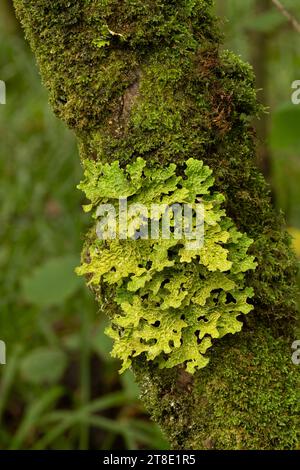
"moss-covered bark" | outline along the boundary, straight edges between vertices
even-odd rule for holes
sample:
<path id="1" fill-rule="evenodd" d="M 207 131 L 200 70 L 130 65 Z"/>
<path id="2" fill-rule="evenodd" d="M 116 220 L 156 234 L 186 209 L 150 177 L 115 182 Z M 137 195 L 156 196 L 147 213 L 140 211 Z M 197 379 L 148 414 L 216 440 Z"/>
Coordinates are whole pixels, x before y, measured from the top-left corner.
<path id="1" fill-rule="evenodd" d="M 251 251 L 258 263 L 258 268 L 247 276 L 247 284 L 255 289 L 255 312 L 248 317 L 243 333 L 221 341 L 214 349 L 210 365 L 192 377 L 179 368 L 161 371 L 146 361 L 136 360 L 134 370 L 141 387 L 144 401 L 153 417 L 160 423 L 174 448 L 209 449 L 277 449 L 296 448 L 299 428 L 299 369 L 291 363 L 291 348 L 297 316 L 295 304 L 296 286 L 296 265 L 282 216 L 277 214 L 271 206 L 268 187 L 255 165 L 255 143 L 250 120 L 259 112 L 251 67 L 229 52 L 220 52 L 220 35 L 217 22 L 211 12 L 211 0 L 72 0 L 14 0 L 15 6 L 38 62 L 44 83 L 49 90 L 51 103 L 57 115 L 75 131 L 79 141 L 82 158 L 111 162 L 118 159 L 123 166 L 141 156 L 152 166 L 176 162 L 179 167 L 190 157 L 203 160 L 214 172 L 216 189 L 226 195 L 226 211 L 240 230 L 248 233 L 254 241 Z"/>

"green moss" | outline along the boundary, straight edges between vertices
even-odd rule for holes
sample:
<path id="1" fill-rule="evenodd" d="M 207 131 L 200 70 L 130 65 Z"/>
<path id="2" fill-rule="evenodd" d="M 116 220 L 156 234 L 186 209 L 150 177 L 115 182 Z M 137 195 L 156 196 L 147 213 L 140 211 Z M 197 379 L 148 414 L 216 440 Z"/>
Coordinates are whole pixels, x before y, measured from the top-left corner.
<path id="1" fill-rule="evenodd" d="M 213 410 L 213 394 L 191 385 L 194 394 L 176 395 L 177 369 L 159 373 L 155 368 L 148 368 L 149 376 L 140 376 L 142 385 L 149 384 L 150 411 L 167 430 L 177 446 L 201 447 L 204 434 L 201 422 L 207 427 L 207 439 L 214 439 L 220 448 L 255 445 L 259 448 L 291 447 L 295 433 L 295 419 L 285 411 L 295 406 L 291 385 L 284 394 L 284 382 L 287 378 L 281 359 L 284 341 L 277 338 L 284 334 L 287 344 L 291 339 L 296 320 L 296 263 L 282 215 L 276 213 L 271 204 L 268 186 L 256 167 L 255 142 L 251 119 L 262 110 L 256 99 L 253 71 L 232 53 L 219 53 L 220 39 L 217 23 L 211 13 L 211 0 L 177 0 L 165 2 L 161 0 L 77 0 L 71 3 L 60 0 L 13 0 L 39 64 L 54 110 L 79 136 L 81 158 L 111 163 L 117 159 L 123 167 L 142 156 L 149 168 L 176 163 L 180 168 L 190 158 L 199 159 L 211 168 L 215 177 L 215 190 L 225 195 L 225 211 L 240 231 L 245 232 L 254 240 L 251 251 L 259 267 L 246 275 L 246 285 L 255 290 L 254 311 L 247 321 L 249 328 L 260 332 L 261 351 L 257 342 L 249 343 L 246 336 L 239 336 L 234 349 L 229 340 L 217 350 L 223 359 L 205 371 L 204 381 L 224 380 L 229 384 L 237 383 L 246 369 L 245 355 L 246 347 L 252 348 L 254 357 L 260 358 L 253 367 L 253 378 L 270 374 L 265 383 L 272 384 L 273 371 L 278 366 L 278 394 L 283 393 L 282 411 L 277 408 L 277 416 L 266 404 L 254 401 L 264 394 L 254 381 L 245 382 L 252 398 L 251 417 L 246 409 L 238 415 L 246 424 L 247 432 L 221 413 L 226 404 L 216 388 L 215 410 L 210 416 L 190 407 L 190 400 L 200 406 L 203 392 Z M 226 395 L 230 411 L 241 397 L 237 391 Z M 111 317 L 116 309 L 109 288 L 104 295 L 110 299 L 108 313 Z M 190 431 L 183 430 L 188 414 L 192 414 L 193 425 Z M 172 428 L 166 416 L 175 402 Z M 229 435 L 222 433 L 220 415 L 224 418 Z M 268 423 L 273 439 L 267 437 L 262 423 Z M 162 409 L 157 397 L 161 397 L 161 390 L 165 392 Z M 222 361 L 228 377 L 222 376 Z M 92 237 L 87 236 L 87 244 L 93 243 Z M 272 337 L 277 348 L 271 347 Z M 164 384 L 158 388 L 157 379 Z M 228 359 L 236 357 L 236 364 Z"/>
<path id="2" fill-rule="evenodd" d="M 291 343 L 283 338 L 275 338 L 261 326 L 241 332 L 238 337 L 227 337 L 214 348 L 209 366 L 197 373 L 193 382 L 179 368 L 176 375 L 154 371 L 141 361 L 135 364 L 135 369 L 142 391 L 142 398 L 151 411 L 155 409 L 155 417 L 161 425 L 174 448 L 240 450 L 296 449 L 299 442 L 300 422 L 300 402 L 299 398 L 300 378 L 300 370 L 291 362 Z M 182 404 L 182 394 L 185 400 Z"/>

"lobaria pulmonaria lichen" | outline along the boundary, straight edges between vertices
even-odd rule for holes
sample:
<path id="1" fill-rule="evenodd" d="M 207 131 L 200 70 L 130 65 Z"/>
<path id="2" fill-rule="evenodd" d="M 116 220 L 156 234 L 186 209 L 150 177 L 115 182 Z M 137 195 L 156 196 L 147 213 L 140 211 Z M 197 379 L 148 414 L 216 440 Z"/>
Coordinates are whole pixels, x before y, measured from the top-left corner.
<path id="1" fill-rule="evenodd" d="M 115 315 L 106 333 L 115 340 L 112 354 L 123 361 L 122 372 L 131 366 L 132 358 L 145 354 L 147 360 L 155 361 L 161 368 L 169 368 L 182 364 L 186 364 L 186 370 L 191 373 L 207 365 L 209 359 L 204 355 L 212 345 L 212 340 L 241 331 L 242 323 L 238 317 L 251 311 L 253 307 L 246 300 L 253 296 L 253 289 L 244 286 L 244 273 L 256 267 L 253 256 L 246 254 L 253 241 L 244 234 L 240 233 L 222 208 L 224 196 L 211 190 L 214 180 L 211 170 L 202 161 L 191 159 L 187 161 L 183 176 L 178 175 L 176 164 L 171 164 L 164 168 L 147 168 L 146 163 L 141 157 L 134 162 L 123 170 L 116 161 L 112 165 L 86 161 L 85 179 L 79 186 L 91 202 L 85 209 L 92 210 L 96 219 L 99 207 L 113 206 L 115 215 L 120 213 L 120 202 L 126 198 L 128 206 L 140 209 L 128 215 L 128 239 L 119 239 L 114 227 L 112 239 L 108 236 L 112 226 L 108 219 L 105 235 L 99 239 L 94 231 L 95 240 L 87 246 L 83 256 L 83 265 L 77 270 L 80 275 L 89 275 L 89 284 L 97 287 L 102 283 L 115 286 L 115 299 L 120 308 L 120 314 Z M 202 241 L 192 243 L 183 233 L 176 233 L 176 215 L 172 207 L 183 207 L 184 203 L 194 209 L 192 226 L 197 226 L 196 205 L 203 207 L 204 236 Z M 167 209 L 173 230 L 168 231 L 169 236 L 165 238 L 160 230 L 154 240 L 148 230 L 154 220 L 159 226 Z M 140 214 L 141 207 L 145 207 L 147 213 Z M 118 235 L 120 235 L 120 219 L 118 221 Z M 160 210 L 150 211 L 150 206 Z"/>

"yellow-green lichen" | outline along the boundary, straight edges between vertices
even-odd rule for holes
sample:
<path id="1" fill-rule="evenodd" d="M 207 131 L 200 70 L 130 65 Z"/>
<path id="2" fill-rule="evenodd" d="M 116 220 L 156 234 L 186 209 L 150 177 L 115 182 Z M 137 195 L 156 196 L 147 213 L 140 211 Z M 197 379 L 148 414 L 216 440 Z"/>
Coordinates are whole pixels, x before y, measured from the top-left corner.
<path id="1" fill-rule="evenodd" d="M 98 215 L 97 206 L 110 204 L 118 214 L 120 201 L 127 197 L 127 205 L 138 204 L 150 209 L 151 204 L 163 209 L 156 213 L 156 222 L 161 223 L 163 214 L 175 204 L 180 205 L 188 204 L 195 209 L 197 204 L 204 208 L 204 239 L 198 242 L 199 246 L 190 246 L 192 242 L 181 234 L 176 237 L 175 213 L 170 214 L 170 220 L 174 230 L 168 233 L 168 239 L 164 239 L 160 229 L 158 239 L 152 239 L 149 228 L 154 219 L 149 209 L 142 219 L 139 211 L 128 216 L 129 239 L 109 238 L 109 227 L 105 228 L 106 240 L 97 239 L 84 250 L 82 266 L 77 270 L 79 274 L 88 276 L 89 284 L 97 288 L 101 284 L 115 285 L 115 300 L 120 308 L 120 314 L 115 315 L 106 333 L 114 339 L 113 356 L 123 360 L 122 371 L 131 366 L 132 359 L 141 355 L 158 364 L 160 368 L 171 368 L 183 363 L 190 374 L 207 365 L 208 359 L 205 355 L 215 339 L 241 331 L 240 315 L 249 313 L 253 307 L 246 301 L 253 296 L 253 289 L 245 287 L 244 273 L 256 267 L 253 257 L 246 254 L 252 242 L 246 235 L 238 232 L 233 223 L 226 215 L 221 206 L 224 200 L 222 195 L 211 190 L 214 182 L 211 170 L 199 160 L 189 159 L 186 163 L 183 176 L 179 176 L 176 165 L 172 164 L 165 168 L 147 168 L 145 161 L 140 158 L 123 170 L 116 161 L 112 165 L 86 161 L 85 180 L 79 186 L 91 202 L 87 209 L 94 210 L 94 217 Z M 114 236 L 120 236 L 120 229 L 113 232 Z M 196 214 L 192 224 L 196 225 Z"/>

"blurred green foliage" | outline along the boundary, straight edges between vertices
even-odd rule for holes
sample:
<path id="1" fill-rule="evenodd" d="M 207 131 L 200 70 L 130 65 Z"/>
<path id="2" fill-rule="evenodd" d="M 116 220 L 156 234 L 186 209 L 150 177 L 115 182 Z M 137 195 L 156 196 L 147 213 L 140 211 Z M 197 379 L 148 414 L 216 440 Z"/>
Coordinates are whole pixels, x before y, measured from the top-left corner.
<path id="1" fill-rule="evenodd" d="M 285 212 L 288 224 L 300 229 L 300 105 L 293 105 L 291 99 L 293 91 L 292 84 L 295 80 L 300 80 L 300 34 L 294 30 L 286 18 L 278 11 L 270 0 L 216 0 L 217 13 L 221 15 L 226 47 L 241 55 L 243 59 L 251 62 L 258 77 L 258 96 L 267 108 L 267 113 L 262 119 L 266 120 L 266 133 L 263 137 L 266 141 L 260 143 L 267 147 L 271 155 L 271 172 L 269 176 L 273 189 L 273 194 L 277 207 Z M 300 0 L 282 0 L 282 4 L 300 21 Z M 257 61 L 257 48 L 263 48 L 263 55 L 258 55 L 259 59 L 265 61 L 264 68 Z M 260 14 L 256 13 L 261 9 L 263 4 L 265 11 Z M 260 90 L 260 83 L 264 84 L 264 91 Z M 259 77 L 260 73 L 264 73 L 264 77 Z"/>
<path id="2" fill-rule="evenodd" d="M 138 400 L 138 390 L 129 372 L 120 378 L 117 372 L 119 364 L 110 358 L 111 342 L 103 333 L 105 320 L 83 283 L 73 272 L 73 268 L 79 261 L 83 235 L 88 224 L 87 216 L 81 211 L 82 197 L 76 187 L 82 176 L 74 137 L 52 114 L 47 104 L 47 93 L 42 87 L 32 56 L 13 17 L 9 0 L 3 0 L 0 13 L 0 79 L 7 83 L 7 105 L 0 105 L 0 196 L 1 200 L 0 223 L 0 339 L 7 343 L 7 366 L 0 366 L 0 449 L 54 449 L 166 448 L 167 444 L 156 426 L 150 423 Z M 267 41 L 265 82 L 268 100 L 264 104 L 268 106 L 266 143 L 271 154 L 271 181 L 277 206 L 285 211 L 299 247 L 300 209 L 300 151 L 297 131 L 300 127 L 300 107 L 291 106 L 292 82 L 300 78 L 299 34 L 293 31 L 289 23 L 270 3 L 267 11 L 261 14 L 255 12 L 258 0 L 217 0 L 217 10 L 221 17 L 227 47 L 241 54 L 244 59 L 253 61 L 255 39 L 258 33 Z M 300 19 L 300 0 L 283 0 L 285 5 Z"/>

